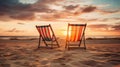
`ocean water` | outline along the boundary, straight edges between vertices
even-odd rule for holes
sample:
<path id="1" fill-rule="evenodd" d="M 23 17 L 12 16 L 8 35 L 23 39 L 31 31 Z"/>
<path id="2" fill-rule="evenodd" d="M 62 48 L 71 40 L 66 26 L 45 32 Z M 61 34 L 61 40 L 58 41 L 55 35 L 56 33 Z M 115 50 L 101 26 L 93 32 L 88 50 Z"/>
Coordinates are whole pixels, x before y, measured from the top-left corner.
<path id="1" fill-rule="evenodd" d="M 25 40 L 34 39 L 38 39 L 38 36 L 0 36 L 0 39 L 3 40 Z"/>
<path id="2" fill-rule="evenodd" d="M 112 37 L 93 37 L 95 38 L 90 37 L 86 38 L 86 44 L 120 44 L 120 37 L 114 37 L 116 36 Z M 0 36 L 0 41 L 1 39 L 0 43 L 1 42 L 4 40 L 38 40 L 39 36 Z M 66 41 L 65 38 L 59 37 L 57 37 L 57 38 L 59 42 L 63 42 L 64 41 L 65 42 Z"/>
<path id="3" fill-rule="evenodd" d="M 0 39 L 5 40 L 16 40 L 29 39 L 38 39 L 40 37 L 38 36 L 0 36 Z M 88 39 L 108 39 L 106 38 L 110 39 L 108 38 L 113 39 L 119 39 L 120 37 L 120 35 L 112 36 L 107 36 L 99 35 L 93 36 L 94 35 L 90 36 L 85 36 L 87 40 Z M 59 39 L 65 39 L 67 37 L 63 36 L 65 37 L 61 36 L 56 37 Z"/>

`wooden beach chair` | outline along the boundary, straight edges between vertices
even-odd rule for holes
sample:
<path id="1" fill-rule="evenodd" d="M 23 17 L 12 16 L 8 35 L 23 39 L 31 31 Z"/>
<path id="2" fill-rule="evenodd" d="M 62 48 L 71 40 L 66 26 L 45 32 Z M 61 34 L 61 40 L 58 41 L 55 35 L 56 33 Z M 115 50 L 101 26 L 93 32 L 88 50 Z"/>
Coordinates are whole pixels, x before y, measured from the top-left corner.
<path id="1" fill-rule="evenodd" d="M 56 45 L 59 47 L 59 45 L 53 30 L 50 24 L 49 25 L 37 26 L 36 27 L 39 33 L 39 39 L 38 47 L 39 49 L 40 45 L 42 39 L 43 41 L 48 48 L 48 45 L 52 45 L 51 46 L 52 49 L 54 45 Z M 49 42 L 50 43 L 48 43 L 48 42 Z M 54 43 L 55 43 L 56 44 L 54 44 Z"/>
<path id="2" fill-rule="evenodd" d="M 80 47 L 82 40 L 84 44 L 84 49 L 86 49 L 85 40 L 85 32 L 86 24 L 68 24 L 67 32 L 66 43 L 65 48 L 68 48 L 68 50 L 70 46 L 73 46 L 78 45 L 76 46 Z M 76 43 L 76 42 L 77 42 L 78 43 Z"/>

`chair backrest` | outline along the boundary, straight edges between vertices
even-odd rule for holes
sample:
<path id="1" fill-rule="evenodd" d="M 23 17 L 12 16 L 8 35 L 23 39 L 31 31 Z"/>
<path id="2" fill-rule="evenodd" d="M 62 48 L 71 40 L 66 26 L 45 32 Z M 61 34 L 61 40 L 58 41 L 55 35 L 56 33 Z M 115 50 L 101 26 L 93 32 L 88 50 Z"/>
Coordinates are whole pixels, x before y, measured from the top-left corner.
<path id="1" fill-rule="evenodd" d="M 53 32 L 50 24 L 49 25 L 37 26 L 36 27 L 39 33 L 43 40 L 47 41 L 51 41 L 52 39 Z"/>
<path id="2" fill-rule="evenodd" d="M 77 41 L 80 41 L 83 36 L 86 26 L 86 24 L 68 24 L 67 37 L 67 41 L 73 41 L 71 42 L 75 41 L 73 42 Z"/>

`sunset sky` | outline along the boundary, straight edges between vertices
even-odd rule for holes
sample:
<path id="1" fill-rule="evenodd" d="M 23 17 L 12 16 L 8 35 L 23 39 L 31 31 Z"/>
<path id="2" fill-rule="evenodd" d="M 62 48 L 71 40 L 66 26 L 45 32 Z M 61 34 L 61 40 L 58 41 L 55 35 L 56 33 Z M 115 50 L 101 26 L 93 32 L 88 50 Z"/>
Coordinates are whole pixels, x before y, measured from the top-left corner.
<path id="1" fill-rule="evenodd" d="M 99 35 L 109 35 L 114 36 L 119 35 L 120 37 L 120 0 L 0 0 L 0 36 L 37 36 L 38 34 L 37 29 L 36 31 L 35 25 L 40 25 L 51 24 L 56 35 L 59 36 L 64 36 L 66 32 L 68 23 L 87 23 L 86 35 L 88 36 Z"/>

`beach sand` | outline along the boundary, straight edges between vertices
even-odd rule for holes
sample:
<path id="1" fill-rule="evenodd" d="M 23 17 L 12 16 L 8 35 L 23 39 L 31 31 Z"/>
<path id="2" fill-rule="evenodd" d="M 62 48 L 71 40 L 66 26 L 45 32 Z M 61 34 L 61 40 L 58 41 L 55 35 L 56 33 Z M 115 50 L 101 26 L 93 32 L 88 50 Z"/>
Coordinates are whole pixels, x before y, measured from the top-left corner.
<path id="1" fill-rule="evenodd" d="M 118 44 L 86 44 L 87 46 L 87 50 L 82 49 L 78 48 L 72 48 L 68 50 L 66 50 L 64 49 L 65 41 L 60 40 L 59 42 L 61 47 L 59 48 L 55 48 L 51 49 L 51 48 L 42 47 L 38 49 L 37 48 L 38 40 L 0 40 L 0 67 L 120 67 L 120 46 L 119 42 Z M 44 46 L 43 42 L 42 45 Z"/>

